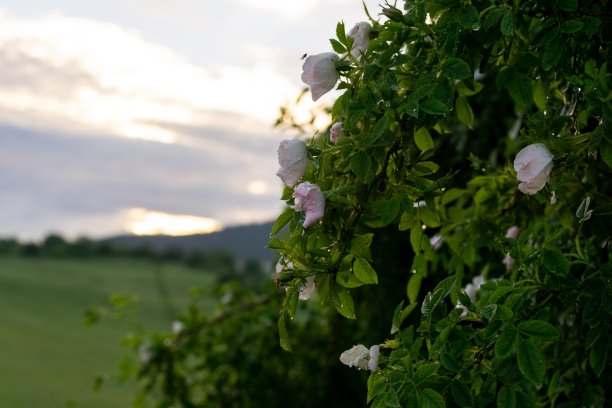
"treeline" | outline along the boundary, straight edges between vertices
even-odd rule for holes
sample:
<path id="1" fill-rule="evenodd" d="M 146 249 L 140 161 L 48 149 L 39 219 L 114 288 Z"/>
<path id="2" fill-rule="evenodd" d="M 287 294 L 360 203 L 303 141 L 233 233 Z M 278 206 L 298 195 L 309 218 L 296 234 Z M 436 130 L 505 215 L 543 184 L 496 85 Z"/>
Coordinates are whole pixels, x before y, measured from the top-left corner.
<path id="1" fill-rule="evenodd" d="M 227 251 L 221 249 L 193 250 L 187 251 L 177 245 L 163 249 L 155 249 L 145 244 L 133 247 L 116 245 L 104 240 L 97 241 L 86 237 L 81 237 L 71 241 L 57 234 L 49 234 L 40 242 L 21 242 L 14 238 L 0 238 L 0 256 L 4 255 L 21 256 L 32 258 L 77 258 L 118 257 L 150 260 L 156 262 L 168 262 L 179 263 L 196 270 L 215 273 L 221 281 L 238 279 L 248 284 L 256 284 L 269 277 L 270 266 L 255 258 L 239 259 Z"/>

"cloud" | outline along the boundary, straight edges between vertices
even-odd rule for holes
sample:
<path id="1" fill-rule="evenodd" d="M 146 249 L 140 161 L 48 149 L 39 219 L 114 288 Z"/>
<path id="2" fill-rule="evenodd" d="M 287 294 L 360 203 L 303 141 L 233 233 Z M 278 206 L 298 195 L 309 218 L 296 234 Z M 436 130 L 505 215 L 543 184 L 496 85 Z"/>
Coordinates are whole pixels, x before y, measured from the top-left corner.
<path id="1" fill-rule="evenodd" d="M 171 143 L 180 141 L 179 135 L 154 126 L 154 121 L 165 121 L 184 124 L 194 124 L 203 121 L 201 113 L 208 110 L 225 111 L 259 119 L 262 126 L 273 121 L 286 96 L 297 92 L 297 87 L 265 64 L 254 63 L 249 68 L 219 65 L 207 69 L 189 62 L 168 48 L 142 40 L 138 32 L 100 21 L 56 15 L 33 19 L 20 19 L 0 14 L 0 61 L 6 74 L 0 80 L 0 120 L 15 125 L 25 125 L 29 119 L 45 128 L 51 125 L 61 129 L 88 130 L 92 132 Z"/>

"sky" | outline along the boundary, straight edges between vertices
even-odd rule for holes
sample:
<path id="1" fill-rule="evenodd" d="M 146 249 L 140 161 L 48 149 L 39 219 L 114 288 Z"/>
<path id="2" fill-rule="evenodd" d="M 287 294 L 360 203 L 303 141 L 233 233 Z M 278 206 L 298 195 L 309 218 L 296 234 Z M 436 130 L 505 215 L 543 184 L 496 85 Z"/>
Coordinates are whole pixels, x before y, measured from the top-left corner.
<path id="1" fill-rule="evenodd" d="M 50 233 L 59 233 L 71 239 L 81 236 L 97 238 L 126 233 L 156 233 L 179 234 L 213 231 L 224 227 L 272 220 L 282 210 L 281 183 L 276 174 L 278 167 L 276 150 L 281 140 L 302 136 L 272 127 L 281 105 L 294 101 L 305 85 L 300 82 L 302 55 L 332 51 L 328 40 L 334 37 L 336 23 L 343 20 L 348 29 L 366 18 L 361 0 L 236 0 L 214 1 L 188 0 L 118 0 L 94 1 L 72 0 L 4 0 L 0 6 L 0 236 L 10 236 L 25 240 L 38 240 Z M 297 114 L 333 103 L 333 93 L 314 103 L 305 98 Z M 377 16 L 379 1 L 364 1 L 373 17 Z M 326 126 L 324 117 L 317 125 Z"/>

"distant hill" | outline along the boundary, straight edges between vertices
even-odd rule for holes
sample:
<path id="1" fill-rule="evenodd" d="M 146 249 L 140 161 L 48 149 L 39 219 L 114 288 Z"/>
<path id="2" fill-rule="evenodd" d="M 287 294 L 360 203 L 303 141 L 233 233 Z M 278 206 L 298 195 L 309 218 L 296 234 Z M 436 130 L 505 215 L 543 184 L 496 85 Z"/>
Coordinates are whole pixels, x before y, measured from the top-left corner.
<path id="1" fill-rule="evenodd" d="M 116 248 L 137 248 L 146 246 L 156 251 L 162 251 L 172 248 L 178 248 L 187 253 L 195 251 L 213 251 L 218 250 L 225 251 L 242 260 L 255 258 L 270 263 L 274 257 L 274 251 L 266 248 L 273 222 L 267 223 L 231 227 L 215 233 L 183 236 L 176 237 L 163 235 L 149 236 L 140 236 L 128 235 L 109 238 L 103 241 Z"/>

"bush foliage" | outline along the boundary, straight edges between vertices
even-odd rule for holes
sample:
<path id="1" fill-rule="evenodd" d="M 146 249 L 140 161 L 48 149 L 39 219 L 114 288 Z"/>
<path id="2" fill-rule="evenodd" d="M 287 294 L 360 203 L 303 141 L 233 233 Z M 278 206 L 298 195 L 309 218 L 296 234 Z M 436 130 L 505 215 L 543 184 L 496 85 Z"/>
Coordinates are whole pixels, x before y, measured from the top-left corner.
<path id="1" fill-rule="evenodd" d="M 183 318 L 185 328 L 178 333 L 139 337 L 132 344 L 148 341 L 155 353 L 141 366 L 139 375 L 161 406 L 282 406 L 465 407 L 605 407 L 611 400 L 612 252 L 612 94 L 609 81 L 610 12 L 607 1 L 485 1 L 421 0 L 383 6 L 380 16 L 370 17 L 369 46 L 361 55 L 351 55 L 354 39 L 340 22 L 330 46 L 340 56 L 335 64 L 342 93 L 329 109 L 333 122 L 342 122 L 343 136 L 332 144 L 325 130 L 307 139 L 308 165 L 301 180 L 318 185 L 326 200 L 322 220 L 304 229 L 304 213 L 294 210 L 293 187 L 286 187 L 281 195 L 288 205 L 274 226 L 269 246 L 279 251 L 281 269 L 276 278 L 277 292 L 255 294 L 225 285 L 216 316 L 201 316 L 195 306 Z M 542 189 L 528 196 L 519 191 L 513 160 L 522 147 L 542 143 L 554 157 L 550 178 Z M 339 354 L 357 343 L 382 346 L 377 369 L 360 373 L 339 363 Z M 299 294 L 314 276 L 316 291 L 312 299 L 298 303 Z M 281 353 L 275 340 L 277 327 L 281 347 L 294 353 Z M 508 233 L 512 227 L 518 228 L 518 236 Z"/>

